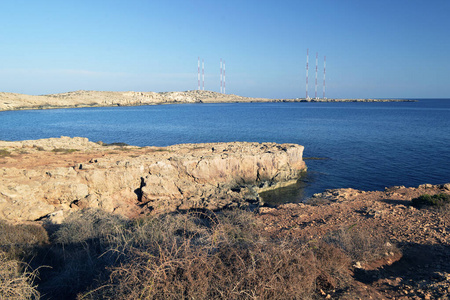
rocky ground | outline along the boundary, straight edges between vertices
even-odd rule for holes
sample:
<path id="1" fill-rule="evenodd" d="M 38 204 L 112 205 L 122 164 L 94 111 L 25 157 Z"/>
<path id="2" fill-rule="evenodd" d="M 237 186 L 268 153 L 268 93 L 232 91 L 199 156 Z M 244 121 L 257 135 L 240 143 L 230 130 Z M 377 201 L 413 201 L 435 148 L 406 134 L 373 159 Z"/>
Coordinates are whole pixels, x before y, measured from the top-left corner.
<path id="1" fill-rule="evenodd" d="M 243 102 L 346 102 L 376 102 L 399 101 L 404 101 L 406 100 L 376 99 L 302 99 L 298 98 L 294 99 L 274 99 L 245 97 L 229 94 L 224 94 L 215 92 L 198 90 L 179 92 L 133 92 L 85 91 L 77 91 L 57 94 L 43 95 L 38 96 L 12 93 L 0 92 L 0 111 L 7 110 L 38 109 L 64 108 L 79 107 L 123 106 L 153 105 L 158 104 L 183 103 L 220 103 Z"/>
<path id="2" fill-rule="evenodd" d="M 350 189 L 331 190 L 316 195 L 306 204 L 286 204 L 276 208 L 260 208 L 260 218 L 264 223 L 268 232 L 279 237 L 287 235 L 308 239 L 321 238 L 339 230 L 351 231 L 376 238 L 381 243 L 393 246 L 392 250 L 387 249 L 383 256 L 373 261 L 354 261 L 354 276 L 358 283 L 354 289 L 343 294 L 330 295 L 329 298 L 356 299 L 449 299 L 450 291 L 450 208 L 432 209 L 417 209 L 411 205 L 411 199 L 424 194 L 450 193 L 450 184 L 440 185 L 425 184 L 416 188 L 394 187 L 381 191 L 368 192 Z M 375 248 L 381 245 L 366 245 Z"/>
<path id="3" fill-rule="evenodd" d="M 121 213 L 132 217 L 147 212 L 162 212 L 200 207 L 216 209 L 256 201 L 258 192 L 270 186 L 290 182 L 305 167 L 302 158 L 303 147 L 298 145 L 243 143 L 178 145 L 164 148 L 152 147 L 137 147 L 122 145 L 106 145 L 91 142 L 84 138 L 63 138 L 33 141 L 0 142 L 0 207 L 1 217 L 10 221 L 58 222 L 66 213 L 86 207 L 98 207 L 111 212 Z M 324 291 L 323 298 L 357 299 L 450 299 L 450 208 L 417 208 L 411 205 L 412 199 L 424 194 L 450 193 L 450 184 L 436 185 L 425 184 L 415 188 L 391 187 L 381 191 L 362 191 L 351 189 L 330 190 L 315 195 L 305 203 L 282 205 L 276 208 L 260 207 L 257 215 L 269 235 L 282 239 L 287 236 L 309 241 L 332 238 L 338 233 L 343 237 L 355 235 L 359 244 L 354 247 L 366 251 L 353 257 L 353 282 L 350 290 Z M 247 185 L 250 181 L 258 185 Z"/>
<path id="4" fill-rule="evenodd" d="M 258 192 L 293 182 L 306 167 L 302 159 L 303 146 L 293 144 L 255 143 L 236 142 L 231 143 L 187 144 L 164 147 L 139 147 L 123 145 L 107 145 L 91 142 L 84 138 L 61 137 L 49 139 L 14 142 L 0 142 L 0 218 L 12 221 L 30 221 L 48 218 L 53 222 L 63 219 L 65 215 L 75 210 L 85 208 L 98 208 L 132 217 L 142 214 L 154 214 L 195 208 L 216 209 L 228 207 L 240 207 L 259 203 Z"/>

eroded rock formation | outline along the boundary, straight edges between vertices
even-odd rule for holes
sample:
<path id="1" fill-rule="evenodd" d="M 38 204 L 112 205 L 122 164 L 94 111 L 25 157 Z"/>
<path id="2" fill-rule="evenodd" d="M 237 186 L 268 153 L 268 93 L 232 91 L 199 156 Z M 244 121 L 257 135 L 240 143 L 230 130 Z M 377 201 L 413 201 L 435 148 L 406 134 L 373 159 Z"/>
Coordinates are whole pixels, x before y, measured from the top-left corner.
<path id="1" fill-rule="evenodd" d="M 152 147 L 104 146 L 91 142 L 84 138 L 63 138 L 15 142 L 0 142 L 3 155 L 0 159 L 0 218 L 16 221 L 36 220 L 46 217 L 56 220 L 71 211 L 87 207 L 96 207 L 112 212 L 133 216 L 144 213 L 160 213 L 184 209 L 199 208 L 216 209 L 233 206 L 245 206 L 259 201 L 258 191 L 295 181 L 306 168 L 302 158 L 303 146 L 292 144 L 258 143 L 236 142 L 232 143 L 188 144 L 171 146 L 162 148 Z"/>

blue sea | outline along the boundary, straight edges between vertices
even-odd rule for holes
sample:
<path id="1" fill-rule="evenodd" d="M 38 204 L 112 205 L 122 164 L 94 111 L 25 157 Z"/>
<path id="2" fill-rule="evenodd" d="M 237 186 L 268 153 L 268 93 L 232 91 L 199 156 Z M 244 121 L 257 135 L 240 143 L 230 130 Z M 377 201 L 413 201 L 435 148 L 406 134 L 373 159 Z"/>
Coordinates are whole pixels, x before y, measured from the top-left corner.
<path id="1" fill-rule="evenodd" d="M 308 174 L 284 193 L 275 195 L 280 202 L 297 202 L 325 189 L 348 187 L 367 190 L 379 190 L 396 185 L 415 186 L 425 183 L 439 184 L 450 182 L 450 99 L 420 99 L 416 102 L 362 103 L 245 103 L 213 104 L 180 104 L 149 106 L 13 111 L 0 112 L 0 140 L 12 140 L 35 139 L 65 136 L 77 136 L 88 137 L 91 141 L 118 142 L 141 146 L 164 146 L 183 143 L 246 141 L 262 142 L 295 143 L 304 145 L 304 158 L 321 158 L 307 161 Z"/>

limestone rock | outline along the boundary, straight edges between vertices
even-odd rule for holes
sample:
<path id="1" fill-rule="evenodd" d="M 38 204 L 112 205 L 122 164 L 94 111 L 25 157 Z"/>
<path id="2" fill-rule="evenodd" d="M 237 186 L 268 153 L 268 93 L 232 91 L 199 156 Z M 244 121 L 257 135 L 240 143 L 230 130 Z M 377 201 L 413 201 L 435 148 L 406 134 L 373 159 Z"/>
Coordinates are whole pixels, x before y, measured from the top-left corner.
<path id="1" fill-rule="evenodd" d="M 236 142 L 232 143 L 194 144 L 177 145 L 164 148 L 147 147 L 142 149 L 130 147 L 125 151 L 112 154 L 109 148 L 90 142 L 86 139 L 62 137 L 57 139 L 15 142 L 0 142 L 1 146 L 6 148 L 12 153 L 16 150 L 28 147 L 27 159 L 36 158 L 27 164 L 18 154 L 8 159 L 0 171 L 0 218 L 21 221 L 40 219 L 48 215 L 50 219 L 60 222 L 66 211 L 90 207 L 95 207 L 130 216 L 135 216 L 140 213 L 159 213 L 185 209 L 198 208 L 217 209 L 234 206 L 245 206 L 259 201 L 258 192 L 260 186 L 272 187 L 296 180 L 306 167 L 302 159 L 303 146 L 293 144 L 257 143 Z M 54 149 L 79 149 L 73 153 L 55 153 Z"/>

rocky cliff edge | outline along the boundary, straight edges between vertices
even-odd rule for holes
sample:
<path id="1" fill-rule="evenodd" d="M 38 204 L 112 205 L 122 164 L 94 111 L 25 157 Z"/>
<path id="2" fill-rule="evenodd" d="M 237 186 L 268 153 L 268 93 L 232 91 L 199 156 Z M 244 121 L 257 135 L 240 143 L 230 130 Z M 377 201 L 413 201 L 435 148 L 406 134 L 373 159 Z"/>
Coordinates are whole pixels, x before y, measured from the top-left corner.
<path id="1" fill-rule="evenodd" d="M 61 221 L 71 211 L 89 207 L 95 207 L 133 217 L 142 214 L 152 214 L 197 208 L 216 209 L 235 206 L 245 206 L 259 202 L 259 191 L 294 182 L 306 168 L 302 157 L 304 146 L 292 144 L 258 143 L 239 142 L 227 143 L 185 144 L 166 147 L 139 147 L 94 143 L 85 138 L 77 138 L 62 137 L 49 139 L 13 142 L 0 141 L 0 218 L 15 221 L 23 221 L 45 219 L 55 222 Z"/>

